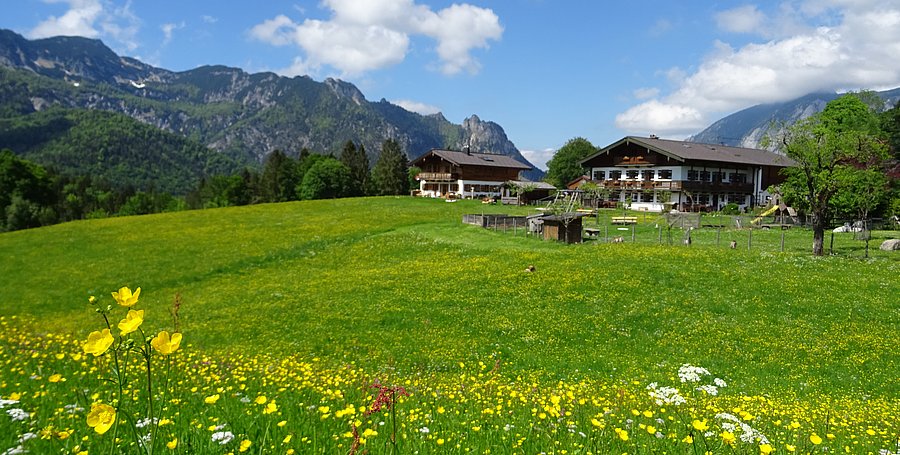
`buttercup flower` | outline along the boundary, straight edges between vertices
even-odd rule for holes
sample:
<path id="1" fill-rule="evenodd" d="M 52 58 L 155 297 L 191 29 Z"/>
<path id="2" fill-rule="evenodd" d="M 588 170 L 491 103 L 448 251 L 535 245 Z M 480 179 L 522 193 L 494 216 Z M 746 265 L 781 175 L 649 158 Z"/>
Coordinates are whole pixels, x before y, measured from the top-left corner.
<path id="1" fill-rule="evenodd" d="M 124 319 L 119 322 L 118 326 L 123 336 L 135 331 L 143 323 L 144 310 L 129 310 Z"/>
<path id="2" fill-rule="evenodd" d="M 87 424 L 95 430 L 99 434 L 103 434 L 111 428 L 115 421 L 116 417 L 116 412 L 113 407 L 102 403 L 93 403 L 87 418 Z"/>
<path id="3" fill-rule="evenodd" d="M 141 290 L 139 286 L 134 293 L 127 287 L 121 287 L 118 292 L 112 292 L 112 295 L 119 305 L 127 307 L 130 307 L 136 304 L 138 300 Z"/>
<path id="4" fill-rule="evenodd" d="M 108 328 L 101 331 L 95 331 L 90 333 L 87 340 L 83 346 L 83 349 L 86 354 L 92 354 L 95 356 L 99 356 L 106 352 L 112 344 L 114 340 Z"/>
<path id="5" fill-rule="evenodd" d="M 167 331 L 161 331 L 151 342 L 151 346 L 163 355 L 168 355 L 173 353 L 178 350 L 179 347 L 182 340 L 182 334 L 177 332 L 172 334 L 171 337 Z"/>

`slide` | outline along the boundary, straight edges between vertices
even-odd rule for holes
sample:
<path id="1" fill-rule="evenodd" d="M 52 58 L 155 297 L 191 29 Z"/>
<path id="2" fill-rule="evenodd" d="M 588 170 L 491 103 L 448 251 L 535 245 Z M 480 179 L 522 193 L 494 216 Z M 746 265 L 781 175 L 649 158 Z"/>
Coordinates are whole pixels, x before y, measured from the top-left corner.
<path id="1" fill-rule="evenodd" d="M 770 215 L 776 211 L 780 207 L 777 205 L 773 205 L 773 206 L 765 211 L 758 217 L 751 221 L 751 225 L 757 224 L 765 217 Z"/>

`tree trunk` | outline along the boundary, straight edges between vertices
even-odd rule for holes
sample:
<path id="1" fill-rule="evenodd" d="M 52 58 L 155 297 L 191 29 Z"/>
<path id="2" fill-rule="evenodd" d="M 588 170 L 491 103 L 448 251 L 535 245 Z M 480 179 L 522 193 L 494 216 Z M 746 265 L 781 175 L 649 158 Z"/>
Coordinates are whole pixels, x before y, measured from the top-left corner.
<path id="1" fill-rule="evenodd" d="M 822 214 L 816 214 L 813 223 L 813 232 L 814 236 L 813 243 L 813 252 L 814 256 L 824 256 L 824 233 L 826 225 L 825 218 Z"/>

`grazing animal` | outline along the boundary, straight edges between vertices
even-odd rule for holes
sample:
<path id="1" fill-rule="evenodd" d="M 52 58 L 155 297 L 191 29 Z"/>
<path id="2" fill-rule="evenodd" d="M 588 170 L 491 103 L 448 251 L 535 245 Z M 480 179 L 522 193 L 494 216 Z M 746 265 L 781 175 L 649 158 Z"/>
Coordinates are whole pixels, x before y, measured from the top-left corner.
<path id="1" fill-rule="evenodd" d="M 524 271 L 529 272 L 535 272 L 536 268 L 534 267 L 536 266 L 530 265 L 524 269 L 526 270 Z"/>
<path id="2" fill-rule="evenodd" d="M 732 240 L 729 245 L 731 249 L 736 249 L 737 245 L 737 242 L 734 240 Z"/>
<path id="3" fill-rule="evenodd" d="M 612 243 L 624 243 L 624 237 L 622 236 L 617 236 L 612 239 Z"/>

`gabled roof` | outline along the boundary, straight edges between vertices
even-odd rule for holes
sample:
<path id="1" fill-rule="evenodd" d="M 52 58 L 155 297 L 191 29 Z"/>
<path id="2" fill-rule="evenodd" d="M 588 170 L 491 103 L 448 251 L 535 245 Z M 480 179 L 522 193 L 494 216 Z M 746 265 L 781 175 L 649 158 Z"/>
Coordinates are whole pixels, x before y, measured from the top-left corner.
<path id="1" fill-rule="evenodd" d="M 507 181 L 508 184 L 522 188 L 522 187 L 531 186 L 536 190 L 553 190 L 558 189 L 554 186 L 546 182 L 540 181 Z"/>
<path id="2" fill-rule="evenodd" d="M 527 170 L 533 169 L 532 167 L 506 155 L 475 153 L 437 149 L 432 149 L 411 162 L 412 166 L 422 161 L 427 157 L 433 155 L 437 156 L 458 166 L 481 166 L 511 168 Z"/>
<path id="3" fill-rule="evenodd" d="M 654 137 L 648 138 L 628 136 L 604 148 L 580 162 L 582 164 L 623 144 L 634 143 L 679 161 L 692 160 L 714 161 L 756 165 L 788 167 L 794 165 L 794 161 L 787 157 L 767 150 L 698 143 L 663 139 Z"/>

